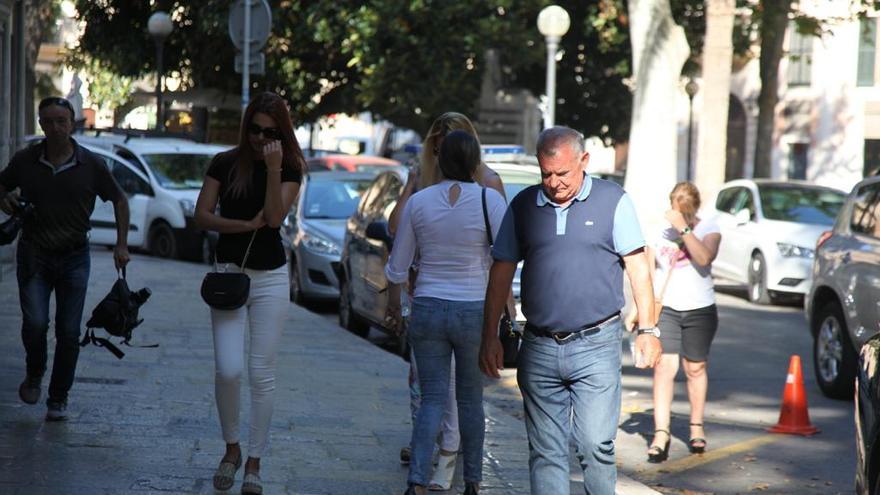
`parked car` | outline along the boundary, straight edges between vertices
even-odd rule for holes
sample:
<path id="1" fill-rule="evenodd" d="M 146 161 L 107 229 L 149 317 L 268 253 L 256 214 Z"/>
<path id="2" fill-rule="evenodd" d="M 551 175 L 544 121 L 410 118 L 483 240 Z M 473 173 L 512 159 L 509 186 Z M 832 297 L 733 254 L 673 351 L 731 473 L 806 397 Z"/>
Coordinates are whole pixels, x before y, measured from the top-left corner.
<path id="1" fill-rule="evenodd" d="M 831 226 L 847 195 L 841 191 L 804 182 L 787 182 L 757 179 L 753 180 L 737 180 L 726 183 L 718 194 L 714 206 L 723 241 L 713 265 L 712 275 L 747 285 L 749 301 L 760 304 L 769 304 L 783 297 L 801 297 L 808 292 L 812 283 L 811 268 L 816 242 L 820 235 Z"/>
<path id="2" fill-rule="evenodd" d="M 301 303 L 313 300 L 336 300 L 339 296 L 339 284 L 337 274 L 346 222 L 356 209 L 362 194 L 375 178 L 375 173 L 325 172 L 312 172 L 305 178 L 297 203 L 283 223 L 281 231 L 283 241 L 289 253 L 290 272 L 290 297 L 292 302 Z"/>
<path id="3" fill-rule="evenodd" d="M 598 178 L 611 181 L 622 187 L 624 186 L 625 180 L 625 175 L 615 172 L 596 172 L 591 174 L 592 176 Z"/>
<path id="4" fill-rule="evenodd" d="M 856 476 L 856 494 L 861 495 L 880 495 L 880 370 L 878 366 L 880 362 L 880 335 L 874 335 L 861 347 L 856 378 L 855 409 L 855 422 L 857 459 Z"/>
<path id="5" fill-rule="evenodd" d="M 384 318 L 387 301 L 387 281 L 384 274 L 384 269 L 392 244 L 387 228 L 389 216 L 397 202 L 405 183 L 405 177 L 395 172 L 386 172 L 379 175 L 363 195 L 356 211 L 347 222 L 339 275 L 340 283 L 339 324 L 359 335 L 366 335 L 371 326 L 389 333 L 384 324 Z M 538 166 L 486 161 L 500 175 L 505 185 L 505 192 L 509 201 L 525 187 L 540 183 L 540 171 Z M 523 321 L 519 307 L 520 269 L 517 269 L 513 284 L 514 296 L 517 300 L 517 320 Z M 400 335 L 398 349 L 402 355 L 407 356 L 405 336 Z"/>
<path id="6" fill-rule="evenodd" d="M 854 188 L 840 211 L 832 230 L 823 233 L 818 240 L 812 271 L 814 282 L 805 304 L 805 312 L 814 341 L 813 358 L 817 383 L 827 397 L 850 399 L 853 388 L 858 349 L 880 329 L 880 308 L 877 303 L 880 299 L 880 176 L 859 182 Z"/>
<path id="7" fill-rule="evenodd" d="M 83 144 L 85 148 L 102 158 L 116 181 L 128 198 L 130 214 L 130 224 L 127 241 L 130 248 L 144 248 L 146 244 L 146 227 L 156 221 L 169 221 L 164 215 L 167 209 L 162 206 L 176 201 L 172 198 L 168 197 L 152 188 L 148 178 L 130 162 L 115 154 L 102 149 Z M 112 202 L 104 202 L 97 198 L 94 209 L 90 217 L 90 243 L 110 246 L 115 245 L 117 238 L 116 221 Z"/>
<path id="8" fill-rule="evenodd" d="M 203 144 L 184 139 L 151 137 L 130 137 L 117 134 L 102 134 L 98 136 L 79 135 L 74 137 L 81 143 L 113 152 L 135 166 L 149 181 L 150 186 L 157 196 L 166 200 L 153 206 L 163 209 L 162 213 L 154 215 L 155 221 L 146 227 L 146 248 L 157 256 L 172 258 L 180 257 L 200 261 L 208 261 L 217 236 L 197 228 L 193 220 L 196 201 L 208 166 L 214 155 L 231 147 L 224 145 Z"/>
<path id="9" fill-rule="evenodd" d="M 309 171 L 337 171 L 360 172 L 375 172 L 383 170 L 390 166 L 400 167 L 401 163 L 397 161 L 377 156 L 333 154 L 316 157 L 307 159 L 307 167 Z"/>

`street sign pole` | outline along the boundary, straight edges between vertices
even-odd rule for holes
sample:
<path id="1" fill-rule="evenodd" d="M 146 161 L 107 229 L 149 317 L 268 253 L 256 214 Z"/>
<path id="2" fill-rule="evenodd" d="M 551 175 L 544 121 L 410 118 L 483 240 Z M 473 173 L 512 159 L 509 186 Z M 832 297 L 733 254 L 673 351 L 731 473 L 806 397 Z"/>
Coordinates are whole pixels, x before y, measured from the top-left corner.
<path id="1" fill-rule="evenodd" d="M 251 11 L 250 0 L 244 0 L 244 17 L 243 36 L 244 40 L 242 52 L 243 57 L 242 76 L 242 97 L 241 104 L 243 113 L 249 103 L 250 69 L 251 28 Z"/>

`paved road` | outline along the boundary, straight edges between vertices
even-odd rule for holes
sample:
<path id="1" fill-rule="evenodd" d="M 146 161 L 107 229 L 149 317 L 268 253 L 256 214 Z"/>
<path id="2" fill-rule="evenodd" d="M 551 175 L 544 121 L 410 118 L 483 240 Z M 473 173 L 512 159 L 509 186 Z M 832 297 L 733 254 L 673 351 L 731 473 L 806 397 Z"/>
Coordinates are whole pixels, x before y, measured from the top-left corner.
<path id="1" fill-rule="evenodd" d="M 801 308 L 794 306 L 756 306 L 747 302 L 744 294 L 732 287 L 722 287 L 718 299 L 721 324 L 711 353 L 709 400 L 705 420 L 710 452 L 700 456 L 691 456 L 687 450 L 689 411 L 683 377 L 679 374 L 674 402 L 672 431 L 674 438 L 668 462 L 656 466 L 645 462 L 645 453 L 653 429 L 650 373 L 632 368 L 630 360 L 625 361 L 623 411 L 618 439 L 620 471 L 664 493 L 689 494 L 731 494 L 756 492 L 802 494 L 825 494 L 852 493 L 855 461 L 853 411 L 852 402 L 830 400 L 822 396 L 813 376 L 811 340 Z M 812 421 L 822 432 L 810 438 L 770 434 L 764 430 L 778 421 L 781 399 L 790 358 L 794 354 L 800 354 Z M 501 381 L 489 385 L 486 394 L 489 404 L 521 421 L 521 404 L 513 370 L 508 370 Z M 333 306 L 313 306 L 329 323 L 337 321 Z M 381 333 L 371 330 L 370 341 L 391 350 Z"/>
<path id="2" fill-rule="evenodd" d="M 136 331 L 136 343 L 160 342 L 159 349 L 124 349 L 128 355 L 120 361 L 101 348 L 83 348 L 70 403 L 71 419 L 64 423 L 44 423 L 45 406 L 20 403 L 16 391 L 24 370 L 19 333 L 20 320 L 14 276 L 8 270 L 0 280 L 0 378 L 0 494 L 214 494 L 210 479 L 223 450 L 213 398 L 213 362 L 208 310 L 198 297 L 198 288 L 206 266 L 135 255 L 129 269 L 129 285 L 135 289 L 146 286 L 154 292 L 140 314 L 146 320 Z M 322 316 L 291 306 L 279 355 L 276 410 L 273 418 L 270 449 L 262 464 L 267 494 L 401 494 L 405 485 L 406 469 L 398 465 L 398 448 L 408 443 L 410 431 L 405 362 L 326 321 Z M 527 446 L 520 410 L 509 379 L 490 385 L 486 394 L 496 398 L 487 402 L 487 432 L 483 490 L 486 495 L 527 494 Z M 100 248 L 92 251 L 92 274 L 85 318 L 115 279 L 110 251 Z M 639 435 L 621 433 L 621 452 L 643 449 Z M 618 494 L 656 493 L 622 477 Z M 629 455 L 621 455 L 622 472 L 626 470 Z M 577 491 L 577 476 L 571 481 Z"/>

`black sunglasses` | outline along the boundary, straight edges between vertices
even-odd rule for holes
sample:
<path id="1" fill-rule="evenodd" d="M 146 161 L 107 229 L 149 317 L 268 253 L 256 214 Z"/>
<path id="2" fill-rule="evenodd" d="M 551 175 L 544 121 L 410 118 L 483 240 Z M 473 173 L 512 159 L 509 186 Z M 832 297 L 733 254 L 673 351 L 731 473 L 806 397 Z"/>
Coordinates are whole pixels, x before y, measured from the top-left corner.
<path id="1" fill-rule="evenodd" d="M 72 105 L 69 100 L 61 97 L 48 97 L 41 100 L 38 106 L 38 110 L 42 110 L 49 106 L 58 106 L 66 108 L 71 114 L 71 120 L 75 119 L 75 111 Z"/>
<path id="2" fill-rule="evenodd" d="M 283 136 L 280 129 L 276 127 L 262 127 L 254 123 L 250 123 L 247 127 L 247 130 L 250 134 L 255 136 L 260 135 L 272 140 L 281 140 Z"/>

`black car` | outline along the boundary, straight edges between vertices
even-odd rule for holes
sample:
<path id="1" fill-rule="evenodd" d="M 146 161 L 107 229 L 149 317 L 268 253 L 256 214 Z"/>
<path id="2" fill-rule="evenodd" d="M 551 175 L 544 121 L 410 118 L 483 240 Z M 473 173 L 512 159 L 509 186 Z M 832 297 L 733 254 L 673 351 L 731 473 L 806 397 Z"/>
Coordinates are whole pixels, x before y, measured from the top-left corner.
<path id="1" fill-rule="evenodd" d="M 860 495 L 880 495 L 880 374 L 878 368 L 880 361 L 880 333 L 869 339 L 862 347 L 859 358 L 856 379 L 855 413 L 857 458 L 856 481 L 856 493 Z"/>

